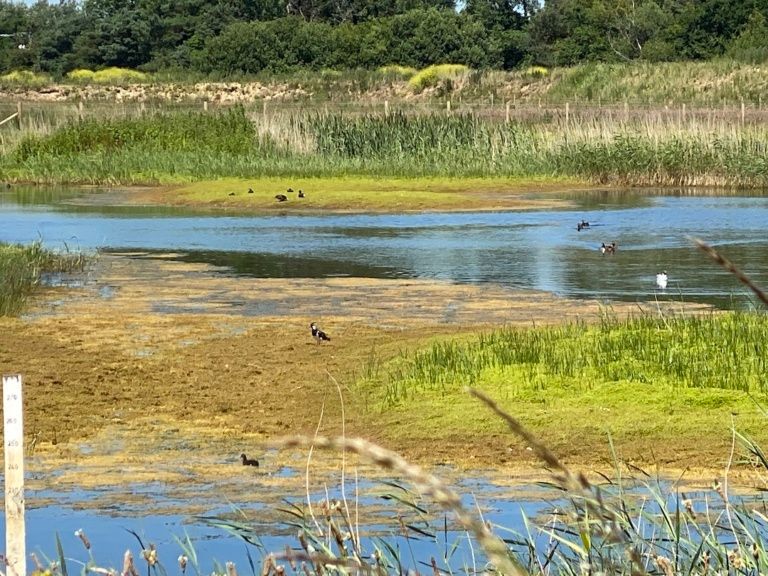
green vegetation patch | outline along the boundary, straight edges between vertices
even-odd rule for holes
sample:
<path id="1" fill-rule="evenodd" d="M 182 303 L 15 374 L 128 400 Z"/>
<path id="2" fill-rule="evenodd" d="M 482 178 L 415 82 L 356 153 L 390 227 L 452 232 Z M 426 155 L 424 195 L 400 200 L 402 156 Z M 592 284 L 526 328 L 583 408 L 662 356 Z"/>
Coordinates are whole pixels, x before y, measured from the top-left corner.
<path id="1" fill-rule="evenodd" d="M 467 385 L 487 391 L 527 425 L 556 441 L 568 434 L 604 435 L 609 432 L 625 439 L 663 439 L 703 437 L 717 430 L 726 439 L 733 412 L 739 414 L 740 430 L 750 432 L 764 430 L 764 417 L 754 402 L 768 402 L 767 350 L 768 342 L 768 315 L 753 313 L 732 313 L 684 318 L 640 318 L 623 321 L 606 320 L 598 326 L 577 324 L 535 329 L 506 328 L 467 339 L 438 341 L 415 353 L 405 353 L 385 366 L 368 369 L 359 385 L 379 411 L 401 415 L 418 411 L 420 424 L 436 434 L 501 433 L 504 424 L 491 418 L 462 391 Z"/>
<path id="2" fill-rule="evenodd" d="M 116 85 L 148 82 L 152 77 L 148 74 L 140 71 L 127 68 L 114 67 L 111 67 L 95 71 L 88 69 L 76 69 L 69 72 L 66 76 L 71 81 L 87 83 L 112 84 Z"/>
<path id="3" fill-rule="evenodd" d="M 326 178 L 286 177 L 266 177 L 247 179 L 225 179 L 195 183 L 173 188 L 163 194 L 163 202 L 186 205 L 219 205 L 223 203 L 245 208 L 272 207 L 278 206 L 284 209 L 395 210 L 453 209 L 472 208 L 478 200 L 486 200 L 476 193 L 518 193 L 535 185 L 535 181 L 508 179 L 471 179 L 435 178 L 385 179 L 365 177 L 327 177 Z M 284 194 L 289 198 L 286 203 L 275 204 L 275 194 Z M 300 189 L 304 194 L 304 198 L 297 197 Z"/>
<path id="4" fill-rule="evenodd" d="M 0 316 L 6 316 L 18 314 L 22 310 L 27 298 L 36 286 L 40 283 L 42 275 L 46 273 L 60 273 L 80 271 L 84 268 L 86 260 L 82 254 L 77 253 L 57 253 L 44 249 L 39 241 L 28 245 L 0 243 Z"/>
<path id="5" fill-rule="evenodd" d="M 469 72 L 469 68 L 465 65 L 459 64 L 436 64 L 423 69 L 411 77 L 408 82 L 409 86 L 416 92 L 420 92 L 427 88 L 436 87 L 442 82 L 448 82 L 452 80 L 465 75 Z"/>
<path id="6" fill-rule="evenodd" d="M 20 86 L 24 87 L 37 88 L 51 84 L 51 78 L 45 74 L 41 74 L 26 70 L 16 70 L 0 76 L 0 85 L 5 84 L 15 86 Z"/>

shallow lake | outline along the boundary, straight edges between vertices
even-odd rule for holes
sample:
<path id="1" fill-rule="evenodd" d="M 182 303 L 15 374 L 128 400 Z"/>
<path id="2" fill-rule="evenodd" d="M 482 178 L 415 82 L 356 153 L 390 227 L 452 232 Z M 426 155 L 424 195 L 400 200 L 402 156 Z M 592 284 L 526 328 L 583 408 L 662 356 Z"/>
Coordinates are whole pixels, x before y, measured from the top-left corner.
<path id="1" fill-rule="evenodd" d="M 183 260 L 223 265 L 228 273 L 265 277 L 321 277 L 430 278 L 466 283 L 495 283 L 521 289 L 542 290 L 569 297 L 635 301 L 657 298 L 711 303 L 724 308 L 752 307 L 754 300 L 736 280 L 693 246 L 691 236 L 710 242 L 761 285 L 768 286 L 768 198 L 746 195 L 717 196 L 667 192 L 597 191 L 570 196 L 571 207 L 566 209 L 473 213 L 356 214 L 250 216 L 222 212 L 213 214 L 160 208 L 112 207 L 83 202 L 83 195 L 101 192 L 17 187 L 0 192 L 0 242 L 28 242 L 40 239 L 50 248 L 121 251 L 173 251 Z M 96 560 L 118 568 L 122 552 L 130 546 L 142 566 L 131 530 L 162 547 L 165 566 L 172 569 L 180 549 L 174 538 L 190 534 L 201 557 L 201 572 L 210 572 L 212 559 L 235 561 L 242 570 L 248 565 L 243 541 L 220 529 L 163 508 L 163 486 L 128 487 L 132 494 L 145 492 L 152 503 L 133 510 L 81 510 L 79 503 L 100 497 L 90 492 L 28 494 L 29 550 L 55 556 L 55 534 L 60 533 L 67 555 L 83 561 L 88 559 L 73 531 L 82 527 L 93 541 Z M 545 504 L 526 504 L 524 500 L 495 499 L 491 494 L 486 500 L 491 520 L 519 527 L 521 506 L 531 516 L 545 509 Z M 265 544 L 272 549 L 285 545 L 285 533 L 266 530 Z M 666 291 L 655 289 L 654 275 L 663 269 L 668 271 L 670 282 Z M 615 241 L 619 247 L 614 256 L 600 254 L 599 245 Z M 462 547 L 458 565 L 471 562 L 471 548 Z M 231 511 L 212 503 L 208 514 L 216 515 Z M 470 490 L 488 494 L 493 488 L 482 483 Z M 590 228 L 577 232 L 576 224 L 582 220 L 590 221 Z"/>
<path id="2" fill-rule="evenodd" d="M 358 214 L 248 216 L 228 213 L 204 214 L 159 208 L 121 208 L 84 204 L 81 191 L 17 187 L 0 193 L 0 241 L 27 242 L 39 239 L 52 248 L 178 251 L 182 259 L 227 266 L 233 273 L 263 277 L 415 277 L 474 283 L 497 283 L 515 288 L 542 290 L 564 296 L 636 301 L 660 298 L 712 303 L 724 308 L 749 306 L 751 297 L 732 276 L 711 261 L 692 245 L 691 236 L 712 244 L 760 284 L 768 285 L 768 198 L 757 196 L 697 196 L 684 192 L 587 191 L 568 197 L 573 207 L 565 209 L 475 213 Z M 667 270 L 670 284 L 664 293 L 655 289 L 655 273 Z M 614 256 L 600 254 L 600 244 L 614 242 L 619 246 Z M 575 225 L 583 219 L 590 222 L 590 228 L 578 232 Z"/>

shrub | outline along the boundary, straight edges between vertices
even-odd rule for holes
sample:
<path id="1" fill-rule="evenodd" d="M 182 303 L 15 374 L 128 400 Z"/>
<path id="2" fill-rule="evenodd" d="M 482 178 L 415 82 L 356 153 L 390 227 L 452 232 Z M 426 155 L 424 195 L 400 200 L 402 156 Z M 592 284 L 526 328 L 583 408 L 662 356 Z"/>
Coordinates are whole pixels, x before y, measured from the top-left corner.
<path id="1" fill-rule="evenodd" d="M 530 66 L 523 71 L 523 75 L 536 78 L 541 78 L 545 77 L 549 75 L 549 71 L 546 67 L 540 66 Z"/>
<path id="2" fill-rule="evenodd" d="M 75 69 L 66 74 L 66 77 L 70 80 L 80 82 L 92 82 L 95 74 L 94 71 L 87 69 Z"/>
<path id="3" fill-rule="evenodd" d="M 386 76 L 408 79 L 414 76 L 418 72 L 416 68 L 394 64 L 380 67 L 377 70 L 378 73 Z"/>
<path id="4" fill-rule="evenodd" d="M 146 82 L 150 80 L 150 76 L 148 74 L 135 70 L 124 68 L 114 67 L 110 67 L 95 72 L 93 76 L 93 81 L 99 83 L 107 84 L 130 83 L 135 83 Z"/>
<path id="5" fill-rule="evenodd" d="M 410 78 L 409 85 L 415 92 L 420 92 L 426 88 L 437 86 L 441 81 L 450 80 L 465 75 L 470 70 L 467 66 L 459 64 L 442 64 L 430 66 L 420 71 Z"/>
<path id="6" fill-rule="evenodd" d="M 18 71 L 13 71 L 0 77 L 0 83 L 21 85 L 37 87 L 49 84 L 51 80 L 49 76 L 32 72 L 27 70 L 16 70 Z"/>
<path id="7" fill-rule="evenodd" d="M 87 69 L 77 69 L 73 70 L 66 75 L 69 80 L 86 83 L 113 84 L 139 83 L 148 81 L 151 79 L 150 75 L 139 71 L 126 68 L 110 67 L 101 70 L 95 71 Z"/>

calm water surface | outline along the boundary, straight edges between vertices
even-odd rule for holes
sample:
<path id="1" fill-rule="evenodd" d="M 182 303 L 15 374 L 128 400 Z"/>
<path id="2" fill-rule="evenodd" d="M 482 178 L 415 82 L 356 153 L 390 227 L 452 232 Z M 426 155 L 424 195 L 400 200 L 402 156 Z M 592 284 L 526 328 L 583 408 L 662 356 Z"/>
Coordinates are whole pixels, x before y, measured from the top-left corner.
<path id="1" fill-rule="evenodd" d="M 0 241 L 27 242 L 41 238 L 46 245 L 59 249 L 65 245 L 87 249 L 179 251 L 183 259 L 229 266 L 234 273 L 266 277 L 326 277 L 330 276 L 431 278 L 472 283 L 498 283 L 516 288 L 544 290 L 564 296 L 641 301 L 656 297 L 714 303 L 722 307 L 742 307 L 752 302 L 748 295 L 729 274 L 711 262 L 691 244 L 690 237 L 698 237 L 714 245 L 762 285 L 768 285 L 768 198 L 757 196 L 695 196 L 679 193 L 654 194 L 623 191 L 581 193 L 572 197 L 576 209 L 478 213 L 423 213 L 394 215 L 254 216 L 223 214 L 206 215 L 166 209 L 97 207 L 79 204 L 78 191 L 15 188 L 0 194 Z M 655 288 L 654 275 L 665 268 L 670 278 L 668 290 L 660 294 Z M 616 256 L 602 256 L 598 249 L 602 242 L 619 244 Z M 575 224 L 585 218 L 593 226 L 578 233 Z"/>

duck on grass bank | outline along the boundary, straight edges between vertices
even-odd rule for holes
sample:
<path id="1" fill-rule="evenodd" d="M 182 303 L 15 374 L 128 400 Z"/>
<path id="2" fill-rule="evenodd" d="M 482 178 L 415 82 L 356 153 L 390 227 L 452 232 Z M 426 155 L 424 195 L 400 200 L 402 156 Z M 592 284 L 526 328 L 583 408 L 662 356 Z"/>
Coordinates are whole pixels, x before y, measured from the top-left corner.
<path id="1" fill-rule="evenodd" d="M 275 199 L 279 202 L 284 202 L 288 200 L 287 196 L 283 194 L 277 194 L 275 197 Z"/>

